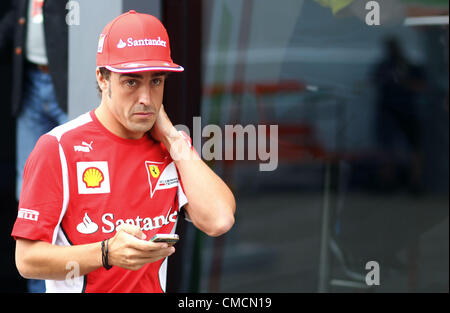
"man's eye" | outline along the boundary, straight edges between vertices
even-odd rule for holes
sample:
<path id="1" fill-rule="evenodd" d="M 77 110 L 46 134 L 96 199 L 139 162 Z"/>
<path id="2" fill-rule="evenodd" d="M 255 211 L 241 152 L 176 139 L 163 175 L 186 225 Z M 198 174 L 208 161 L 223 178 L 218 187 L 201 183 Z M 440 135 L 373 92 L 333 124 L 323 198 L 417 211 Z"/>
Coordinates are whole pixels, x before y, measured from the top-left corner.
<path id="1" fill-rule="evenodd" d="M 135 80 L 128 80 L 127 79 L 126 84 L 128 87 L 133 87 L 137 85 L 135 84 L 137 84 Z"/>
<path id="2" fill-rule="evenodd" d="M 162 79 L 160 78 L 156 78 L 152 80 L 152 84 L 155 86 L 159 86 L 162 82 Z"/>

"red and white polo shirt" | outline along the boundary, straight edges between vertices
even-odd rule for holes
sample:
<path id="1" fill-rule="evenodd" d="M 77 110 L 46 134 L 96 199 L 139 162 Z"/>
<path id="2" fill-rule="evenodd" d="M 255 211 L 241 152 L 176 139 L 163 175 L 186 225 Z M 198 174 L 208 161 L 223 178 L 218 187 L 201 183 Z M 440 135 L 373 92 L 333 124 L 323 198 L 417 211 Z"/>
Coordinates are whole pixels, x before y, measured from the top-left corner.
<path id="1" fill-rule="evenodd" d="M 13 237 L 44 241 L 57 245 L 77 245 L 98 242 L 114 236 L 117 227 L 123 223 L 138 225 L 149 239 L 156 233 L 174 233 L 180 208 L 187 202 L 175 164 L 163 144 L 155 141 L 148 135 L 138 140 L 123 139 L 109 132 L 98 120 L 93 110 L 67 123 L 57 127 L 40 138 L 26 163 L 17 218 L 12 233 Z M 130 271 L 117 267 L 107 271 L 103 267 L 73 281 L 46 281 L 47 292 L 165 292 L 167 262 L 167 258 L 147 265 L 137 271 Z"/>

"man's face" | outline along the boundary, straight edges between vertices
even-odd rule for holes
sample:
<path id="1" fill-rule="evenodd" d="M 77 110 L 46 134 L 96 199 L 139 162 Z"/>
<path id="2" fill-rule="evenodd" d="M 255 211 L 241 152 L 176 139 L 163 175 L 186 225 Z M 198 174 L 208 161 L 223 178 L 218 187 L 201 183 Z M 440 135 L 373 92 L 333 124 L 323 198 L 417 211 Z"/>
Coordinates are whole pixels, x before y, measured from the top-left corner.
<path id="1" fill-rule="evenodd" d="M 124 138 L 135 139 L 141 138 L 144 134 L 152 128 L 155 122 L 161 106 L 163 97 L 164 85 L 167 74 L 163 72 L 150 72 L 128 73 L 116 73 L 112 72 L 107 82 L 107 90 L 103 90 L 102 101 L 104 101 L 108 112 L 108 123 L 114 133 Z"/>

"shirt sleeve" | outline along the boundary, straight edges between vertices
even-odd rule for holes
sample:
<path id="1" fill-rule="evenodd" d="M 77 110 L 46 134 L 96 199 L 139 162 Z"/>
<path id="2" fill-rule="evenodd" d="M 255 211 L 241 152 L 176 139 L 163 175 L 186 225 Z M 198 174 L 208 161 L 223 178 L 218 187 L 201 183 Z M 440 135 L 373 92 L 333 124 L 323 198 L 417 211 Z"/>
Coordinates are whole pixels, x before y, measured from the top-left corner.
<path id="1" fill-rule="evenodd" d="M 182 208 L 188 203 L 188 200 L 184 192 L 183 183 L 182 185 L 181 177 L 179 174 L 178 170 L 177 169 L 179 180 L 177 192 L 178 206 L 179 211 L 181 211 L 183 209 L 184 213 L 185 220 L 192 222 L 187 211 L 185 209 Z"/>
<path id="2" fill-rule="evenodd" d="M 38 141 L 35 147 L 27 160 L 23 175 L 23 184 L 20 197 L 17 217 L 12 231 L 12 235 L 15 239 L 20 238 L 45 241 L 51 243 L 53 238 L 53 233 L 59 222 L 63 206 L 62 166 L 60 158 L 59 145 L 55 137 L 48 135 L 43 135 Z"/>

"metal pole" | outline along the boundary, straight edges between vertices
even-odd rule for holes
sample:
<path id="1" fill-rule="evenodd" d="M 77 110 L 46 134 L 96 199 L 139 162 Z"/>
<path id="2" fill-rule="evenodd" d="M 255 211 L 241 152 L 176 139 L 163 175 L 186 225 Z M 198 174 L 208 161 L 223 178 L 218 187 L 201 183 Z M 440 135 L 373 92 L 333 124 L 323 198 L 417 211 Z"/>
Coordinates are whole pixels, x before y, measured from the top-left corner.
<path id="1" fill-rule="evenodd" d="M 329 263 L 330 265 L 329 256 L 329 249 L 330 227 L 329 228 L 330 220 L 330 206 L 331 184 L 331 161 L 327 160 L 325 164 L 325 170 L 324 193 L 323 203 L 322 222 L 321 241 L 319 267 L 319 283 L 318 292 L 324 293 L 329 291 Z"/>

